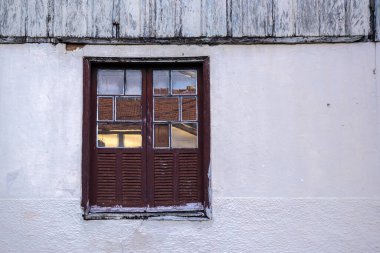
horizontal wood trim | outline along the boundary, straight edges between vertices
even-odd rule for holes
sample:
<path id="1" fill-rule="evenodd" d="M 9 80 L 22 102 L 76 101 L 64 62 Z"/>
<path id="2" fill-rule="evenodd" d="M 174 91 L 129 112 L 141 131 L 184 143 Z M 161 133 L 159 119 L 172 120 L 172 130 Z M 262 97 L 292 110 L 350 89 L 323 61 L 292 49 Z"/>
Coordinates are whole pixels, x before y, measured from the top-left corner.
<path id="1" fill-rule="evenodd" d="M 13 44 L 36 43 L 51 43 L 56 44 L 60 43 L 75 44 L 102 45 L 184 45 L 189 44 L 212 45 L 220 45 L 225 44 L 229 45 L 234 44 L 239 45 L 262 44 L 303 44 L 326 43 L 344 43 L 369 42 L 374 40 L 374 36 L 356 35 L 354 36 L 312 36 L 274 37 L 212 37 L 174 38 L 91 38 L 69 37 L 26 37 L 22 36 L 0 37 L 0 44 Z"/>

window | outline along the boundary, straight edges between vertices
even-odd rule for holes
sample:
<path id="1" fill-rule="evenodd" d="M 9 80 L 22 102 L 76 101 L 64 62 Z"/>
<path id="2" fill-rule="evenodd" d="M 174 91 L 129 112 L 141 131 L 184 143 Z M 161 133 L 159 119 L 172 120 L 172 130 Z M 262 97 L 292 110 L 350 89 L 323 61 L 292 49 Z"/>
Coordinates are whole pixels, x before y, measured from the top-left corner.
<path id="1" fill-rule="evenodd" d="M 167 214 L 185 217 L 206 217 L 209 206 L 208 186 L 209 188 L 208 175 L 210 155 L 210 143 L 208 57 L 196 57 L 198 58 L 142 59 L 84 58 L 84 100 L 83 123 L 83 173 L 82 186 L 83 190 L 82 205 L 85 211 L 84 217 L 88 219 L 141 217 L 141 218 L 161 216 Z"/>

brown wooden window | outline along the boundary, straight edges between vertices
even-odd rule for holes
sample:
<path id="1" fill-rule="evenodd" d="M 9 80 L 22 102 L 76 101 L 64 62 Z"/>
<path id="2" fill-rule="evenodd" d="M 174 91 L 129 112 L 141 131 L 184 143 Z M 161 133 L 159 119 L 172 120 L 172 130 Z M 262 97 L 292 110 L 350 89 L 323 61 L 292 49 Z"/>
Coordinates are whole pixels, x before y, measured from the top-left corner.
<path id="1" fill-rule="evenodd" d="M 206 217 L 209 206 L 209 198 L 208 194 L 209 180 L 208 176 L 210 153 L 210 143 L 208 57 L 197 58 L 151 59 L 84 58 L 83 165 L 83 197 L 82 204 L 85 210 L 85 218 L 132 217 L 148 217 L 166 214 L 195 217 Z"/>

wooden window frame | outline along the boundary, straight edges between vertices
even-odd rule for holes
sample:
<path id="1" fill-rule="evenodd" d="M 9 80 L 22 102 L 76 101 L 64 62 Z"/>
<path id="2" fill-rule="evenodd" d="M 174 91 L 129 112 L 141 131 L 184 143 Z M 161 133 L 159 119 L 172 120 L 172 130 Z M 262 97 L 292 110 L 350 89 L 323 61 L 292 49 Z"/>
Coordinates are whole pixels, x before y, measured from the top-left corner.
<path id="1" fill-rule="evenodd" d="M 83 108 L 82 143 L 82 198 L 81 205 L 84 212 L 83 217 L 87 220 L 140 218 L 145 219 L 149 218 L 154 219 L 164 219 L 171 217 L 175 219 L 196 220 L 207 220 L 211 218 L 210 187 L 210 84 L 209 57 L 154 58 L 130 58 L 86 57 L 83 58 Z M 153 67 L 170 66 L 199 66 L 202 72 L 201 81 L 202 79 L 202 87 L 199 93 L 201 101 L 201 109 L 203 113 L 199 114 L 203 126 L 197 130 L 202 132 L 202 152 L 201 164 L 203 191 L 203 210 L 191 211 L 176 210 L 147 212 L 148 211 L 141 212 L 131 209 L 130 210 L 103 212 L 91 212 L 90 203 L 91 157 L 91 123 L 96 115 L 96 111 L 91 105 L 92 97 L 94 93 L 91 87 L 92 80 L 96 78 L 94 68 L 98 66 L 121 66 L 125 67 L 132 66 Z"/>

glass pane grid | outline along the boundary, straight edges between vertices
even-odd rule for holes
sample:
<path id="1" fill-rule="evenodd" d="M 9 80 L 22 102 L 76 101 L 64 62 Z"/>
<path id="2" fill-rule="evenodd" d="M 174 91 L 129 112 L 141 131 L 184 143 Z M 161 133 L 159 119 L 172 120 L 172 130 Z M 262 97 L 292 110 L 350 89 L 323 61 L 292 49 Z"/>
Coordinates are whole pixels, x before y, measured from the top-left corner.
<path id="1" fill-rule="evenodd" d="M 98 71 L 97 121 L 96 134 L 98 148 L 142 148 L 142 106 L 141 102 L 142 82 L 142 74 L 141 70 L 120 70 L 102 69 Z M 107 108 L 107 113 L 112 115 L 105 120 L 99 118 L 100 111 L 105 111 Z M 113 99 L 111 105 L 104 100 L 100 106 L 99 100 L 103 98 Z"/>

